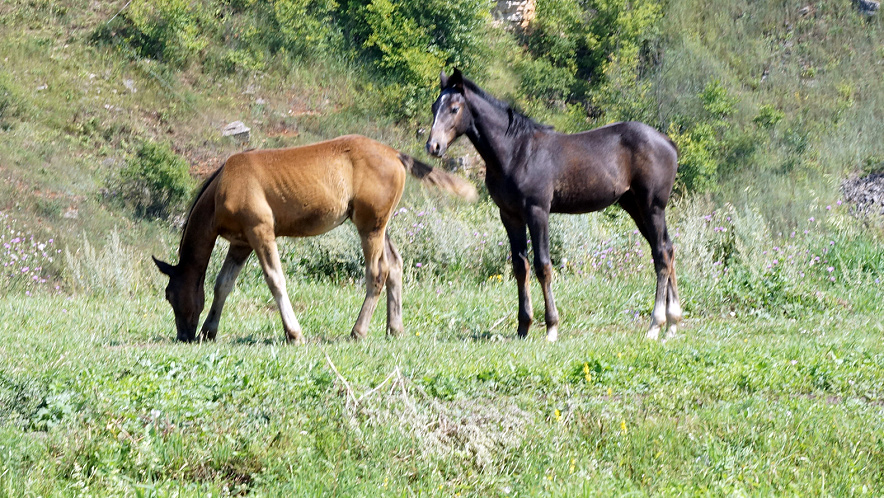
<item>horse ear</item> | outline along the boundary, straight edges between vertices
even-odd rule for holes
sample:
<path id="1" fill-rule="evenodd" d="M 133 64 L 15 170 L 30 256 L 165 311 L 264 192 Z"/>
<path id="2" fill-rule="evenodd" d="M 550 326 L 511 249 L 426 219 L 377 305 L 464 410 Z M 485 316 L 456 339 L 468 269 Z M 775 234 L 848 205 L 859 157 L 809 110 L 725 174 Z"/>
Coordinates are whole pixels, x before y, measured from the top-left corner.
<path id="1" fill-rule="evenodd" d="M 172 277 L 176 272 L 176 267 L 167 263 L 157 259 L 156 257 L 152 256 L 153 261 L 160 271 L 167 276 Z"/>
<path id="2" fill-rule="evenodd" d="M 444 69 L 440 72 L 440 89 L 444 90 L 447 86 L 449 77 L 445 74 Z"/>
<path id="3" fill-rule="evenodd" d="M 453 72 L 450 77 L 447 78 L 447 83 L 446 87 L 452 87 L 459 91 L 463 91 L 464 80 L 462 74 L 458 68 L 454 68 Z"/>

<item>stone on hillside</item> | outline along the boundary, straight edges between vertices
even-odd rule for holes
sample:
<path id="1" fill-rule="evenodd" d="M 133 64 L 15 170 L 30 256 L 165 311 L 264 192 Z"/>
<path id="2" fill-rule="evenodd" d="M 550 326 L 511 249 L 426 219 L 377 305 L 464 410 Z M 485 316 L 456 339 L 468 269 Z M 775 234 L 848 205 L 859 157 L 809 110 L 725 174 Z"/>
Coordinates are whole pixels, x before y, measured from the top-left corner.
<path id="1" fill-rule="evenodd" d="M 222 130 L 222 136 L 230 136 L 243 143 L 249 142 L 250 138 L 250 130 L 242 121 L 234 121 L 225 126 Z"/>

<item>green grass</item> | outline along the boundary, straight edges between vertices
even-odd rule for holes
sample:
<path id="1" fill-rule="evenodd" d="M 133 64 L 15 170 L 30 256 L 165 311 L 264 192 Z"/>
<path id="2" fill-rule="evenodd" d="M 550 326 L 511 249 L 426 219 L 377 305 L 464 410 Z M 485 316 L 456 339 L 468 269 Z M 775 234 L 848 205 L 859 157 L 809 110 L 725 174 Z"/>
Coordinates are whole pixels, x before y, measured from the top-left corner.
<path id="1" fill-rule="evenodd" d="M 346 339 L 362 297 L 358 285 L 291 281 L 290 293 L 309 342 L 305 347 L 285 346 L 276 309 L 265 287 L 246 285 L 231 296 L 217 344 L 176 345 L 170 312 L 157 292 L 121 297 L 7 296 L 1 301 L 0 346 L 1 493 L 5 495 L 197 495 L 230 491 L 266 494 L 393 496 L 410 495 L 467 496 L 656 494 L 871 495 L 884 486 L 884 389 L 884 326 L 876 311 L 821 310 L 790 320 L 713 312 L 693 313 L 681 338 L 664 344 L 643 340 L 648 313 L 623 314 L 624 303 L 646 305 L 651 293 L 650 276 L 610 282 L 567 276 L 555 282 L 563 323 L 561 341 L 547 345 L 538 326 L 526 341 L 514 340 L 515 293 L 512 281 L 477 284 L 431 280 L 406 285 L 404 336 L 385 338 L 382 312 L 376 314 L 369 339 L 357 344 Z"/>

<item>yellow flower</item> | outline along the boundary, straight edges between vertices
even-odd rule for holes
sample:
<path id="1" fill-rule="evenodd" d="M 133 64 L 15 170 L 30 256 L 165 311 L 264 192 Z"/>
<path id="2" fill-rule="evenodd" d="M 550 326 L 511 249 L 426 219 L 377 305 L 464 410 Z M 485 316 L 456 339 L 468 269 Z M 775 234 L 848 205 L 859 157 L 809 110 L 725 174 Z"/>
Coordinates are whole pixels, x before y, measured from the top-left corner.
<path id="1" fill-rule="evenodd" d="M 609 397 L 612 396 L 612 389 L 610 388 L 607 389 L 607 394 Z"/>
<path id="2" fill-rule="evenodd" d="M 587 383 L 591 383 L 592 379 L 592 378 L 589 367 L 588 362 L 585 362 L 583 367 L 583 371 L 585 376 L 585 379 Z"/>
<path id="3" fill-rule="evenodd" d="M 556 421 L 560 421 L 561 419 L 561 413 L 559 409 L 555 409 L 554 414 Z"/>
<path id="4" fill-rule="evenodd" d="M 621 423 L 621 432 L 624 434 L 628 433 L 627 432 L 627 428 L 625 420 L 624 419 Z"/>

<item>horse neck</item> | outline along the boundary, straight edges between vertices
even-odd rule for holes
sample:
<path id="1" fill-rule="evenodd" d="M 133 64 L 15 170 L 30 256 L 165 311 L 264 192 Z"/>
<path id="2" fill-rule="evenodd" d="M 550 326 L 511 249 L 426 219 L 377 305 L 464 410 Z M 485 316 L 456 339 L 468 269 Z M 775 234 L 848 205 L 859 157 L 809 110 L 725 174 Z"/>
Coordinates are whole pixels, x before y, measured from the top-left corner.
<path id="1" fill-rule="evenodd" d="M 468 100 L 473 118 L 473 126 L 466 134 L 485 162 L 488 169 L 492 171 L 505 172 L 509 170 L 515 147 L 514 141 L 518 138 L 507 134 L 510 124 L 510 117 L 508 112 L 476 94 L 471 94 Z"/>
<path id="2" fill-rule="evenodd" d="M 199 283 L 203 281 L 217 236 L 214 230 L 215 222 L 214 218 L 215 212 L 213 188 L 205 191 L 195 203 L 187 219 L 179 248 L 179 260 L 178 267 L 182 270 L 192 274 Z"/>

